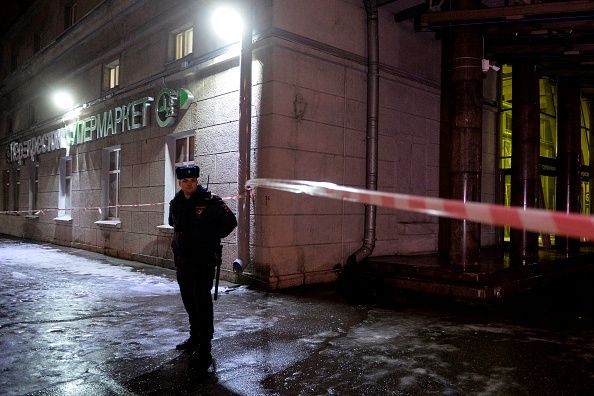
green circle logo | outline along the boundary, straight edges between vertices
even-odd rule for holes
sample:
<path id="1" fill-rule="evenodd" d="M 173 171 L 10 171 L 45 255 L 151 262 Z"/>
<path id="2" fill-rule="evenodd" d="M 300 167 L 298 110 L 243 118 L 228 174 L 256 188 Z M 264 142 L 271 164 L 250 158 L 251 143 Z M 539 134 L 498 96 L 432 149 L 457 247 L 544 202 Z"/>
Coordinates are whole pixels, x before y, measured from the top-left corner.
<path id="1" fill-rule="evenodd" d="M 155 109 L 157 122 L 160 127 L 165 127 L 173 125 L 177 117 L 178 113 L 178 94 L 176 90 L 168 88 L 163 88 L 159 92 Z"/>

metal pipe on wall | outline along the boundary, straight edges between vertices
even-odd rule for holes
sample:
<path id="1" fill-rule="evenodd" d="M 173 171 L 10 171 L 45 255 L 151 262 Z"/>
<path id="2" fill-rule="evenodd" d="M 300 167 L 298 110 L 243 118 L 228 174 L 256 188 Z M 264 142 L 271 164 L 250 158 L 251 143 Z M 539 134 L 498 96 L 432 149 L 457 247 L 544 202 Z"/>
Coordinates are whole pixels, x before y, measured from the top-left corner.
<path id="1" fill-rule="evenodd" d="M 376 0 L 364 0 L 367 16 L 368 69 L 367 92 L 367 128 L 366 151 L 366 188 L 370 190 L 377 190 L 378 156 L 378 124 L 379 102 L 379 45 L 378 22 L 378 9 Z M 370 256 L 375 246 L 376 232 L 376 215 L 377 207 L 372 205 L 365 205 L 364 234 L 363 245 L 347 259 L 347 264 L 355 264 Z"/>
<path id="2" fill-rule="evenodd" d="M 239 148 L 238 171 L 238 230 L 237 235 L 238 257 L 233 264 L 233 271 L 241 273 L 250 262 L 250 198 L 245 186 L 250 177 L 251 169 L 250 161 L 251 153 L 251 106 L 252 84 L 252 1 L 245 1 L 243 12 L 245 21 L 241 44 L 240 67 L 240 87 L 239 94 L 240 98 L 239 125 Z"/>

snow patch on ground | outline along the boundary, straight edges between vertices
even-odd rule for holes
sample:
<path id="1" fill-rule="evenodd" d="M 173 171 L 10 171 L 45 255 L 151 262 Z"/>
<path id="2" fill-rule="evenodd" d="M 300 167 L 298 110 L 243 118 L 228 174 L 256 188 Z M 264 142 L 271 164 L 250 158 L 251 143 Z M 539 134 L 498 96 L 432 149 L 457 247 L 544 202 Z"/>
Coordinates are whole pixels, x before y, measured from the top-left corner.
<path id="1" fill-rule="evenodd" d="M 73 275 L 88 276 L 100 278 L 109 278 L 110 286 L 113 290 L 124 289 L 127 294 L 131 293 L 137 296 L 171 294 L 180 292 L 176 282 L 162 277 L 135 272 L 130 266 L 115 266 L 86 258 L 72 255 L 52 247 L 22 243 L 2 243 L 0 247 L 0 263 L 6 267 L 12 267 L 11 276 L 15 279 L 25 279 L 30 277 L 26 272 L 27 267 L 23 267 L 23 263 L 27 263 L 27 266 L 50 271 L 63 272 Z"/>

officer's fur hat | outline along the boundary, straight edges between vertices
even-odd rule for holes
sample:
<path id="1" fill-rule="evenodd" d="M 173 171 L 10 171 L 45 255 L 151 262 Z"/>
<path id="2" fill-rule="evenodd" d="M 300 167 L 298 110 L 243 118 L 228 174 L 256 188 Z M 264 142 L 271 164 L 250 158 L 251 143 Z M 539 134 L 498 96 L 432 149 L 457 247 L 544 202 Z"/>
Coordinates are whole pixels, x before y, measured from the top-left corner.
<path id="1" fill-rule="evenodd" d="M 198 178 L 199 176 L 200 170 L 198 166 L 194 165 L 184 165 L 186 166 L 182 166 L 176 167 L 176 176 L 178 180 L 180 180 L 186 178 Z"/>

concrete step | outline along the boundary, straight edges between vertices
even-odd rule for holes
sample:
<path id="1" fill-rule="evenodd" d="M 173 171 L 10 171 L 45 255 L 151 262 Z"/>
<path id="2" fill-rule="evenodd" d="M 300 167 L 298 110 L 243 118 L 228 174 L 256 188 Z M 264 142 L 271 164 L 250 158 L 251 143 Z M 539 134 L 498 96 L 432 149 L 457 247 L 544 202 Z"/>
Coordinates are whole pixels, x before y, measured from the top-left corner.
<path id="1" fill-rule="evenodd" d="M 437 255 L 397 256 L 372 257 L 345 272 L 346 276 L 376 288 L 382 288 L 384 292 L 389 290 L 404 291 L 462 299 L 489 301 L 501 299 L 520 293 L 543 288 L 560 286 L 579 278 L 594 273 L 594 253 L 588 252 L 572 257 L 565 257 L 549 251 L 541 252 L 539 264 L 519 266 L 510 266 L 504 254 L 492 251 L 487 251 L 482 254 L 480 265 L 466 268 L 449 265 Z"/>

